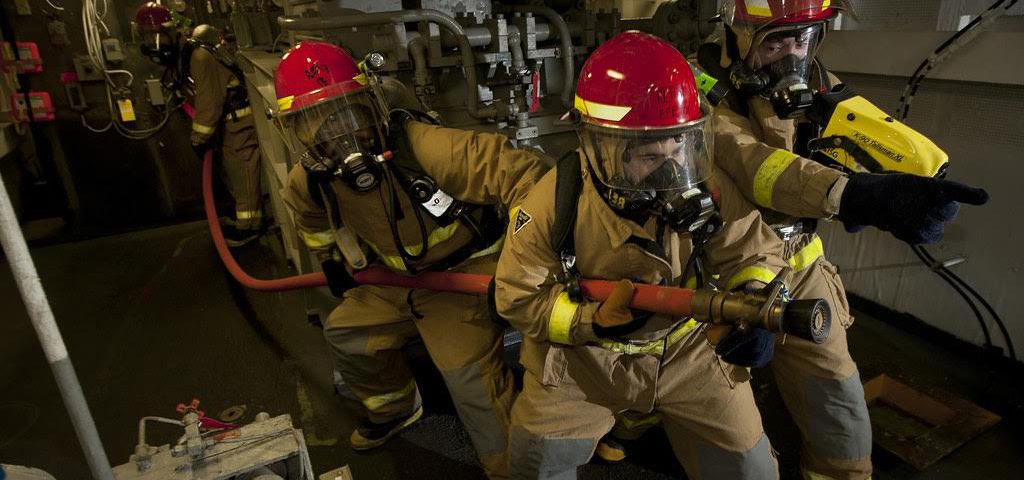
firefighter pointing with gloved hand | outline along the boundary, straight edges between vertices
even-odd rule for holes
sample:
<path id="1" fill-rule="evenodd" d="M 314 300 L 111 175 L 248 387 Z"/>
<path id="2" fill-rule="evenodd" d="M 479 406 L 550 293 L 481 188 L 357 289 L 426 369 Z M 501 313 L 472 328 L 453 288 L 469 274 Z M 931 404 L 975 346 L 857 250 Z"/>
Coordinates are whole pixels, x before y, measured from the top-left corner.
<path id="1" fill-rule="evenodd" d="M 344 298 L 324 322 L 324 334 L 339 372 L 363 406 L 368 419 L 351 434 L 351 446 L 358 451 L 377 447 L 421 417 L 420 395 L 400 348 L 420 336 L 442 375 L 487 475 L 495 479 L 507 476 L 506 442 L 514 379 L 503 361 L 503 327 L 492 321 L 485 297 L 368 285 L 356 286 L 346 272 L 375 262 L 403 274 L 443 271 L 492 274 L 504 237 L 507 215 L 548 167 L 532 152 L 512 148 L 507 137 L 432 126 L 427 115 L 417 112 L 381 79 L 361 73 L 351 55 L 339 46 L 323 42 L 300 42 L 282 58 L 275 75 L 279 111 L 277 119 L 296 153 L 303 153 L 301 163 L 290 172 L 284 196 L 306 245 L 315 251 L 339 247 L 346 266 L 329 261 L 323 265 L 334 290 Z"/>
<path id="2" fill-rule="evenodd" d="M 826 32 L 827 24 L 847 3 L 841 1 L 785 0 L 731 0 L 723 3 L 724 40 L 702 46 L 699 55 L 701 67 L 730 87 L 730 92 L 715 110 L 716 165 L 732 179 L 747 198 L 755 202 L 785 245 L 785 257 L 795 272 L 790 284 L 792 297 L 829 299 L 834 327 L 826 343 L 819 345 L 790 336 L 779 343 L 771 367 L 783 399 L 803 437 L 802 470 L 808 479 L 861 479 L 871 477 L 871 429 L 858 370 L 848 351 L 845 330 L 852 322 L 844 289 L 835 267 L 825 259 L 821 240 L 814 232 L 816 219 L 836 216 L 851 230 L 870 224 L 912 244 L 936 242 L 942 237 L 943 224 L 955 216 L 959 202 L 982 204 L 988 198 L 984 191 L 954 182 L 910 174 L 845 173 L 799 155 L 818 134 L 818 125 L 792 119 L 813 117 L 812 108 L 837 80 L 816 60 L 815 53 Z M 839 121 L 865 121 L 852 113 Z"/>
<path id="3" fill-rule="evenodd" d="M 222 38 L 220 32 L 208 25 L 199 25 L 194 30 L 185 51 L 189 52 L 188 67 L 184 74 L 192 80 L 195 114 L 192 122 L 191 145 L 201 159 L 206 151 L 219 146 L 227 184 L 235 203 L 235 224 L 224 227 L 225 239 L 229 246 L 241 246 L 258 238 L 262 228 L 262 193 L 260 181 L 260 154 L 243 74 L 234 61 L 232 37 Z"/>
<path id="4" fill-rule="evenodd" d="M 520 359 L 526 369 L 524 386 L 513 407 L 510 440 L 510 473 L 513 478 L 569 478 L 592 456 L 600 438 L 612 428 L 615 415 L 627 412 L 660 415 L 678 458 L 690 479 L 777 479 L 777 465 L 754 402 L 747 369 L 727 362 L 762 364 L 770 358 L 774 335 L 758 327 L 747 333 L 727 332 L 720 358 L 709 341 L 715 328 L 700 328 L 695 320 L 629 310 L 634 284 L 680 286 L 691 276 L 703 285 L 718 274 L 720 289 L 734 290 L 766 284 L 784 267 L 781 242 L 727 178 L 712 174 L 713 130 L 710 108 L 701 102 L 690 66 L 679 52 L 662 39 L 638 32 L 625 32 L 598 46 L 581 69 L 575 103 L 581 147 L 568 155 L 534 187 L 511 222 L 496 275 L 496 305 L 501 315 L 525 334 Z M 588 301 L 579 294 L 578 277 L 620 281 L 605 303 Z"/>

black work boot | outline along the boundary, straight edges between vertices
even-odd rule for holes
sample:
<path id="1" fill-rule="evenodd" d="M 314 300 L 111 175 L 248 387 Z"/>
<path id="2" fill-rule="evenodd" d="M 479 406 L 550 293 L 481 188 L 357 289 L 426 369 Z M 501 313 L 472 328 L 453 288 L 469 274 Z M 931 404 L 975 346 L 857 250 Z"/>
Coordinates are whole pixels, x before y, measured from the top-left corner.
<path id="1" fill-rule="evenodd" d="M 383 423 L 373 423 L 368 420 L 364 420 L 360 426 L 353 432 L 350 438 L 351 447 L 357 451 L 362 451 L 371 449 L 379 446 L 383 444 L 392 437 L 417 421 L 421 418 L 423 411 L 422 404 L 410 415 Z"/>
<path id="2" fill-rule="evenodd" d="M 259 238 L 262 232 L 258 229 L 240 228 L 236 226 L 229 225 L 222 228 L 222 229 L 226 244 L 230 247 L 239 247 L 247 244 Z"/>

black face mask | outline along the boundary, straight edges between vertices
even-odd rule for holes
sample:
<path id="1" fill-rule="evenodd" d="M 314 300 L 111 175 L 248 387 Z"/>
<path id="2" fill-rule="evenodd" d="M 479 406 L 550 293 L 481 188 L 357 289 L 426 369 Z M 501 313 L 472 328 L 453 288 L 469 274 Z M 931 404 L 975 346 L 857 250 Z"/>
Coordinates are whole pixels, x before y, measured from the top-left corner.
<path id="1" fill-rule="evenodd" d="M 813 103 L 814 91 L 809 88 L 802 63 L 805 61 L 795 55 L 788 55 L 778 60 L 767 67 L 771 87 L 768 95 L 777 116 L 784 119 L 799 117 Z"/>
<path id="2" fill-rule="evenodd" d="M 329 143 L 324 143 L 313 147 L 301 157 L 301 162 L 306 171 L 313 175 L 332 175 L 340 179 L 353 190 L 363 193 L 371 191 L 380 185 L 383 175 L 383 167 L 377 159 L 378 155 L 372 152 L 367 152 L 351 149 L 339 148 Z"/>
<path id="3" fill-rule="evenodd" d="M 169 67 L 175 67 L 177 62 L 178 52 L 177 46 L 173 44 L 164 42 L 157 46 L 144 43 L 140 46 L 141 53 L 155 63 L 162 66 Z"/>

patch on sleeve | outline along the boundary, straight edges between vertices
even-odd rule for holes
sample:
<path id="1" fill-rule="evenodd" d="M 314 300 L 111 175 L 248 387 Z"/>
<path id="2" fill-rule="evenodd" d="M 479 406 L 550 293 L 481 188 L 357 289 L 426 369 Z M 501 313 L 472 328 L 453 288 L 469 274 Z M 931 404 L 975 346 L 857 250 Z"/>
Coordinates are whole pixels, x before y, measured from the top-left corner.
<path id="1" fill-rule="evenodd" d="M 524 228 L 532 219 L 532 218 L 528 213 L 521 209 L 517 213 L 515 219 L 515 224 L 513 232 L 513 235 L 518 234 L 520 230 Z"/>

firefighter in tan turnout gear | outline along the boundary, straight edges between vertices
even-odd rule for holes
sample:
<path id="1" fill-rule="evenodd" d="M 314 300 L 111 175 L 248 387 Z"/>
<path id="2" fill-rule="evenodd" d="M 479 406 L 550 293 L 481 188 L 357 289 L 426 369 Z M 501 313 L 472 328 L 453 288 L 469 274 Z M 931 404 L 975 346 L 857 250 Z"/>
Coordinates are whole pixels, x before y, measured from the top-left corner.
<path id="1" fill-rule="evenodd" d="M 192 122 L 191 145 L 200 157 L 219 142 L 226 182 L 235 204 L 235 223 L 224 227 L 225 239 L 229 246 L 240 246 L 255 240 L 260 234 L 262 226 L 262 196 L 260 180 L 260 153 L 243 75 L 234 62 L 232 38 L 221 40 L 218 32 L 210 25 L 198 25 L 184 50 L 190 53 L 186 75 L 193 81 L 195 114 Z"/>
<path id="2" fill-rule="evenodd" d="M 711 174 L 713 137 L 709 107 L 701 103 L 688 62 L 669 43 L 641 32 L 624 32 L 598 47 L 583 67 L 575 94 L 581 147 L 559 161 L 557 169 L 540 180 L 511 221 L 496 276 L 496 303 L 499 313 L 524 333 L 521 361 L 526 369 L 524 386 L 513 407 L 510 440 L 510 473 L 513 478 L 573 478 L 577 467 L 589 461 L 600 438 L 612 428 L 617 413 L 659 414 L 689 479 L 777 479 L 777 465 L 754 402 L 747 369 L 737 365 L 765 364 L 775 343 L 770 333 L 758 327 L 745 334 L 701 327 L 692 319 L 655 315 L 628 309 L 634 283 L 680 286 L 691 276 L 704 285 L 717 275 L 720 289 L 749 289 L 771 280 L 783 267 L 782 243 L 727 178 Z M 620 280 L 611 296 L 603 304 L 585 300 L 579 293 L 575 278 Z"/>
<path id="3" fill-rule="evenodd" d="M 340 247 L 346 266 L 330 260 L 323 265 L 334 291 L 343 291 L 343 300 L 325 321 L 324 334 L 333 354 L 335 366 L 365 408 L 367 419 L 351 436 L 351 446 L 360 451 L 378 446 L 422 415 L 418 389 L 399 349 L 419 335 L 445 380 L 458 411 L 487 474 L 494 479 L 507 476 L 506 447 L 509 411 L 513 396 L 513 377 L 503 361 L 503 328 L 492 321 L 485 297 L 355 284 L 347 272 L 374 262 L 406 275 L 429 270 L 492 274 L 504 239 L 506 217 L 547 168 L 535 154 L 513 148 L 505 136 L 444 128 L 429 124 L 426 117 L 409 110 L 384 111 L 376 78 L 366 78 L 346 51 L 331 43 L 303 41 L 282 58 L 275 77 L 279 106 L 278 121 L 300 150 L 306 150 L 302 163 L 291 170 L 284 196 L 306 244 L 313 249 Z"/>
<path id="4" fill-rule="evenodd" d="M 836 267 L 825 258 L 821 239 L 813 233 L 817 218 L 839 217 L 851 231 L 873 224 L 910 243 L 929 243 L 941 239 L 943 223 L 954 218 L 959 202 L 984 203 L 984 191 L 948 181 L 903 174 L 878 175 L 866 173 L 847 174 L 798 155 L 812 137 L 802 136 L 795 121 L 817 90 L 827 92 L 837 80 L 816 62 L 815 52 L 826 31 L 827 24 L 847 3 L 842 1 L 786 0 L 732 0 L 722 3 L 726 35 L 721 45 L 704 45 L 699 56 L 702 68 L 731 84 L 734 90 L 715 110 L 716 165 L 735 182 L 741 192 L 760 207 L 763 216 L 785 243 L 785 258 L 795 272 L 789 287 L 794 298 L 822 298 L 829 301 L 834 325 L 826 342 L 820 346 L 794 336 L 780 336 L 771 367 L 780 392 L 803 437 L 801 467 L 804 478 L 813 480 L 870 478 L 871 472 L 871 427 L 858 370 L 850 355 L 845 330 L 853 321 Z"/>

